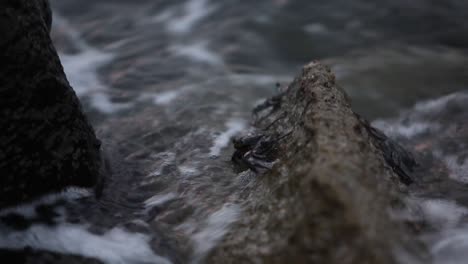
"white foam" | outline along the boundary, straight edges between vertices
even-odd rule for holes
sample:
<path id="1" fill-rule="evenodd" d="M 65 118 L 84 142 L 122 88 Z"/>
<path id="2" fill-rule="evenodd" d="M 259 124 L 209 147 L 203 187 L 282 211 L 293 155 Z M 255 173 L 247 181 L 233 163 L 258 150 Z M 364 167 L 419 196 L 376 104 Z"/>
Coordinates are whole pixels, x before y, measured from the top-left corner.
<path id="1" fill-rule="evenodd" d="M 156 195 L 146 200 L 144 203 L 146 207 L 152 207 L 162 205 L 167 202 L 173 200 L 177 198 L 177 196 L 176 194 L 171 192 L 172 193 L 162 194 Z"/>
<path id="2" fill-rule="evenodd" d="M 194 247 L 194 255 L 192 263 L 200 263 L 203 259 L 216 245 L 224 236 L 227 232 L 230 225 L 237 220 L 240 214 L 240 208 L 238 205 L 230 204 L 225 204 L 223 207 L 209 216 L 205 224 L 204 228 L 197 232 L 192 236 L 192 240 Z"/>
<path id="3" fill-rule="evenodd" d="M 436 129 L 439 128 L 439 125 L 431 123 L 425 122 L 412 122 L 409 124 L 402 124 L 399 122 L 393 122 L 391 123 L 387 121 L 383 120 L 377 120 L 372 123 L 373 126 L 380 129 L 385 132 L 389 136 L 402 136 L 407 138 L 411 138 L 421 134 L 427 132 L 432 129 Z"/>
<path id="4" fill-rule="evenodd" d="M 464 216 L 468 215 L 468 211 L 467 208 L 457 205 L 455 202 L 446 200 L 438 199 L 429 199 L 421 202 L 421 206 L 423 214 L 425 219 L 430 222 L 433 227 L 446 229 L 448 228 L 452 228 L 458 225 Z"/>
<path id="5" fill-rule="evenodd" d="M 90 49 L 90 46 L 85 42 L 81 36 L 80 32 L 74 27 L 68 23 L 68 21 L 57 12 L 53 12 L 53 28 L 59 28 L 61 31 L 66 32 L 67 36 L 70 37 L 74 45 L 78 48 L 82 50 L 86 50 Z"/>
<path id="6" fill-rule="evenodd" d="M 439 112 L 443 111 L 449 101 L 454 100 L 465 100 L 468 95 L 461 93 L 452 93 L 454 94 L 447 95 L 437 99 L 429 100 L 417 103 L 410 112 L 405 112 L 398 118 L 391 120 L 377 120 L 372 123 L 373 125 L 382 130 L 389 136 L 393 137 L 402 136 L 408 138 L 414 137 L 426 132 L 430 132 L 434 134 L 444 130 L 441 124 L 435 122 L 432 117 L 435 113 L 436 116 Z"/>
<path id="7" fill-rule="evenodd" d="M 204 18 L 210 14 L 215 10 L 215 7 L 208 5 L 208 0 L 188 0 L 184 7 L 184 12 L 185 14 L 181 17 L 177 17 L 173 19 L 168 23 L 167 27 L 168 31 L 177 34 L 183 34 L 187 33 L 199 22 Z"/>
<path id="8" fill-rule="evenodd" d="M 178 167 L 179 170 L 182 175 L 191 176 L 199 174 L 199 170 L 194 166 L 182 165 Z"/>
<path id="9" fill-rule="evenodd" d="M 193 89 L 193 85 L 183 85 L 183 86 L 170 90 L 164 91 L 157 93 L 152 92 L 146 93 L 142 93 L 139 97 L 138 101 L 144 101 L 148 100 L 152 101 L 155 105 L 160 105 L 165 106 L 170 104 L 179 97 L 185 92 L 186 92 Z"/>
<path id="10" fill-rule="evenodd" d="M 433 151 L 434 155 L 435 155 L 442 159 L 446 166 L 449 170 L 449 177 L 457 181 L 464 183 L 468 183 L 468 159 L 465 159 L 460 161 L 457 156 L 449 155 L 444 155 L 440 153 L 437 151 Z"/>
<path id="11" fill-rule="evenodd" d="M 87 96 L 91 98 L 91 106 L 99 111 L 109 114 L 128 108 L 132 105 L 128 103 L 113 103 L 105 92 L 108 87 L 102 83 L 98 75 L 98 70 L 103 66 L 110 63 L 115 57 L 112 53 L 102 51 L 91 46 L 82 38 L 79 32 L 60 16 L 54 15 L 54 22 L 58 27 L 62 27 L 69 37 L 73 40 L 73 44 L 80 50 L 74 54 L 58 53 L 68 80 L 78 97 L 83 97 Z"/>
<path id="12" fill-rule="evenodd" d="M 68 79 L 75 92 L 78 96 L 82 96 L 94 91 L 103 89 L 104 85 L 100 81 L 97 75 L 97 70 L 102 66 L 111 62 L 114 57 L 114 55 L 110 53 L 101 51 L 92 47 L 84 41 L 79 32 L 66 21 L 66 20 L 56 13 L 54 13 L 54 27 L 58 27 L 68 35 L 72 40 L 74 45 L 78 48 L 79 52 L 75 54 L 58 53 Z"/>
<path id="13" fill-rule="evenodd" d="M 422 221 L 426 222 L 436 229 L 441 230 L 457 227 L 462 221 L 464 217 L 468 216 L 468 209 L 458 204 L 454 201 L 439 199 L 427 199 L 412 197 L 406 198 L 406 207 L 401 210 L 391 210 L 392 215 L 396 220 L 413 221 Z"/>
<path id="14" fill-rule="evenodd" d="M 149 245 L 150 237 L 139 233 L 131 233 L 119 228 L 114 228 L 102 235 L 97 235 L 89 232 L 86 228 L 86 226 L 73 224 L 62 224 L 55 226 L 35 225 L 24 231 L 12 231 L 4 228 L 0 229 L 0 247 L 8 249 L 22 249 L 26 247 L 30 247 L 34 249 L 50 251 L 65 254 L 73 254 L 98 259 L 109 264 L 127 264 L 136 263 L 169 264 L 172 262 L 154 253 Z"/>
<path id="15" fill-rule="evenodd" d="M 98 93 L 94 93 L 91 98 L 91 106 L 99 111 L 107 114 L 111 114 L 116 112 L 130 108 L 133 104 L 129 103 L 115 103 L 110 100 L 109 95 L 105 93 L 100 92 Z"/>
<path id="16" fill-rule="evenodd" d="M 161 105 L 167 105 L 169 104 L 178 97 L 181 92 L 182 91 L 175 90 L 177 91 L 168 91 L 157 94 L 154 95 L 153 100 L 154 104 Z"/>
<path id="17" fill-rule="evenodd" d="M 99 51 L 89 47 L 76 54 L 67 54 L 59 53 L 59 55 L 68 79 L 76 94 L 81 97 L 96 91 L 103 90 L 105 87 L 98 78 L 97 71 L 100 67 L 108 63 L 113 59 L 113 55 Z"/>
<path id="18" fill-rule="evenodd" d="M 91 195 L 91 191 L 89 189 L 74 187 L 70 187 L 61 192 L 48 194 L 34 200 L 34 201 L 7 208 L 0 210 L 0 216 L 4 216 L 9 214 L 14 213 L 21 215 L 27 218 L 32 218 L 36 216 L 36 207 L 40 205 L 47 205 L 52 204 L 62 199 L 67 200 L 74 200 L 85 197 L 89 197 Z"/>
<path id="19" fill-rule="evenodd" d="M 194 61 L 211 65 L 218 66 L 223 65 L 224 63 L 223 59 L 217 54 L 213 51 L 208 48 L 208 43 L 204 41 L 194 43 L 190 44 L 179 45 L 175 45 L 171 48 L 177 55 L 184 56 L 193 60 Z"/>
<path id="20" fill-rule="evenodd" d="M 228 77 L 230 82 L 232 82 L 237 85 L 248 85 L 253 84 L 258 85 L 267 86 L 273 85 L 278 82 L 286 83 L 290 83 L 292 79 L 292 76 L 278 75 L 254 74 L 232 74 Z"/>
<path id="21" fill-rule="evenodd" d="M 414 110 L 418 111 L 419 112 L 434 112 L 440 110 L 445 107 L 448 102 L 453 99 L 461 97 L 466 97 L 466 95 L 458 93 L 454 93 L 439 98 L 418 103 L 415 105 Z"/>
<path id="22" fill-rule="evenodd" d="M 91 106 L 101 112 L 108 114 L 114 113 L 133 106 L 129 103 L 115 103 L 110 100 L 109 95 L 104 92 L 108 89 L 99 79 L 97 70 L 102 66 L 109 63 L 113 59 L 112 55 L 98 51 L 92 48 L 88 48 L 79 53 L 70 55 L 66 54 L 60 54 L 61 60 L 67 77 L 77 96 L 82 97 L 88 96 L 91 100 Z"/>
<path id="23" fill-rule="evenodd" d="M 222 149 L 228 146 L 232 137 L 238 133 L 245 129 L 246 125 L 245 121 L 237 119 L 232 119 L 226 122 L 226 124 L 227 129 L 225 131 L 215 138 L 213 146 L 210 149 L 210 156 L 215 157 L 219 156 L 221 152 Z"/>
<path id="24" fill-rule="evenodd" d="M 433 264 L 463 264 L 467 263 L 468 255 L 468 226 L 463 228 L 453 229 L 441 233 L 435 238 L 435 242 L 430 248 L 430 252 L 433 258 Z"/>
<path id="25" fill-rule="evenodd" d="M 428 199 L 412 197 L 406 200 L 407 208 L 400 212 L 393 212 L 393 216 L 396 216 L 398 220 L 405 220 L 413 222 L 423 221 L 429 225 L 432 231 L 421 235 L 420 237 L 427 245 L 430 253 L 433 260 L 432 264 L 465 264 L 468 257 L 468 226 L 463 226 L 468 213 L 468 208 L 462 206 L 453 201 L 441 199 Z M 403 259 L 402 263 L 420 263 L 411 258 L 404 249 L 397 251 L 398 257 Z"/>

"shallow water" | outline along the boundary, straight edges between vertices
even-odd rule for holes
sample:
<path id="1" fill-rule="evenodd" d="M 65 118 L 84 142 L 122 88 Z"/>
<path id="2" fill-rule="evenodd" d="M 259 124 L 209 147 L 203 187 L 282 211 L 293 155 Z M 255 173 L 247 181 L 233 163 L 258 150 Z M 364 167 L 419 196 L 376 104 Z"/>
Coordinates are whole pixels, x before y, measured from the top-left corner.
<path id="1" fill-rule="evenodd" d="M 167 0 L 151 1 L 88 0 L 84 1 L 55 0 L 51 3 L 55 11 L 52 35 L 69 80 L 82 102 L 100 137 L 110 146 L 109 155 L 119 157 L 123 164 L 137 164 L 145 170 L 132 169 L 114 179 L 98 206 L 92 198 L 65 194 L 59 203 L 45 202 L 56 211 L 54 227 L 35 225 L 25 227 L 14 233 L 4 228 L 0 246 L 10 248 L 29 247 L 96 258 L 107 263 L 199 263 L 235 220 L 242 216 L 242 207 L 235 203 L 241 189 L 248 188 L 252 175 L 235 173 L 230 164 L 230 138 L 248 127 L 252 108 L 264 99 L 289 83 L 304 63 L 319 58 L 333 67 L 339 83 L 349 93 L 356 111 L 371 119 L 389 135 L 410 145 L 419 155 L 429 141 L 443 146 L 452 133 L 446 128 L 463 120 L 464 114 L 450 120 L 451 113 L 437 115 L 448 98 L 466 98 L 463 93 L 437 99 L 442 96 L 464 90 L 468 85 L 467 25 L 464 20 L 468 5 L 462 1 L 392 1 L 375 3 L 363 0 L 349 1 L 264 0 L 260 1 Z M 435 263 L 463 263 L 468 245 L 467 211 L 468 201 L 465 189 L 467 181 L 464 148 L 444 149 L 430 147 L 431 157 L 441 162 L 446 172 L 434 178 L 423 178 L 408 202 L 414 210 L 410 212 L 398 212 L 398 216 L 427 221 L 432 232 L 422 232 L 421 239 L 429 244 Z M 20 214 L 32 220 L 35 209 L 20 209 Z M 461 109 L 458 113 L 467 113 L 463 103 L 459 103 Z"/>

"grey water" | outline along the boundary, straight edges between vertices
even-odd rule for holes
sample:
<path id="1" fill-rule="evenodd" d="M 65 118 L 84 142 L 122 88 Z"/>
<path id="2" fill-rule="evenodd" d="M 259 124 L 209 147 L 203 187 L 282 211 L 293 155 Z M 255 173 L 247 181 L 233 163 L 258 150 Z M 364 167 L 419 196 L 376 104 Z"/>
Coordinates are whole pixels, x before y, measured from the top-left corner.
<path id="1" fill-rule="evenodd" d="M 468 196 L 466 191 L 468 178 L 464 137 L 452 138 L 460 128 L 447 129 L 466 120 L 468 97 L 464 92 L 468 86 L 468 2 L 460 0 L 435 1 L 429 0 L 404 1 L 286 0 L 241 1 L 237 0 L 80 0 L 51 0 L 54 13 L 52 36 L 68 78 L 80 99 L 99 136 L 109 148 L 109 154 L 122 164 L 134 164 L 138 167 L 113 180 L 114 191 L 95 207 L 88 190 L 73 190 L 36 201 L 57 207 L 56 226 L 35 225 L 13 232 L 2 230 L 1 247 L 17 249 L 26 246 L 38 249 L 93 258 L 108 263 L 203 263 L 203 259 L 222 237 L 232 223 L 242 216 L 242 206 L 235 202 L 241 190 L 249 187 L 250 173 L 237 174 L 230 165 L 231 137 L 248 128 L 252 107 L 287 85 L 307 62 L 318 59 L 331 66 L 340 84 L 352 98 L 353 108 L 391 136 L 405 143 L 414 151 L 438 161 L 445 170 L 439 177 L 422 178 L 408 202 L 414 211 L 394 213 L 400 218 L 420 218 L 429 223 L 431 231 L 420 235 L 433 255 L 434 263 L 463 263 L 468 254 Z M 31 218 L 35 218 L 34 204 L 13 209 Z M 454 112 L 443 112 L 448 103 L 459 108 Z M 459 148 L 444 148 L 448 139 Z"/>

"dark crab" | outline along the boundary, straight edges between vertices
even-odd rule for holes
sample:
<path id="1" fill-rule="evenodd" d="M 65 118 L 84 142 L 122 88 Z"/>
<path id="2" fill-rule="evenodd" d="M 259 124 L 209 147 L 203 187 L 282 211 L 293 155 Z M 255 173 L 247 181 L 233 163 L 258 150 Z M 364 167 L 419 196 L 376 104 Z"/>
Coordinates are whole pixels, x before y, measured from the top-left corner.
<path id="1" fill-rule="evenodd" d="M 277 146 L 277 139 L 259 132 L 252 131 L 247 134 L 233 139 L 233 144 L 236 149 L 232 157 L 232 161 L 238 165 L 243 170 L 250 169 L 255 172 L 259 172 L 270 169 L 272 168 L 275 157 Z"/>

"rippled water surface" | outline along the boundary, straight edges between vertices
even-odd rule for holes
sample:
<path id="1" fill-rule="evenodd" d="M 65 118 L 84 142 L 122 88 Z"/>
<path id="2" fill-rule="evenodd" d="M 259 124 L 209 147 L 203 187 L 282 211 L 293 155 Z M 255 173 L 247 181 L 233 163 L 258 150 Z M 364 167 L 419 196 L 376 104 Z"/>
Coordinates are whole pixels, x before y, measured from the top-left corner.
<path id="1" fill-rule="evenodd" d="M 107 145 L 115 167 L 131 167 L 111 181 L 103 200 L 96 204 L 86 190 L 71 190 L 59 197 L 48 197 L 43 202 L 59 211 L 56 226 L 32 226 L 6 236 L 0 243 L 1 247 L 18 248 L 26 246 L 95 258 L 107 263 L 170 263 L 203 262 L 203 258 L 222 237 L 231 223 L 242 216 L 242 207 L 235 202 L 241 190 L 249 187 L 251 174 L 236 174 L 230 164 L 230 138 L 249 127 L 251 108 L 289 83 L 304 63 L 318 58 L 333 67 L 340 85 L 349 93 L 356 111 L 373 120 L 375 125 L 412 148 L 417 154 L 440 163 L 438 176 L 422 178 L 408 202 L 414 211 L 399 213 L 399 217 L 420 218 L 433 228 L 420 238 L 429 244 L 435 263 L 464 263 L 468 246 L 468 197 L 465 187 L 468 182 L 466 155 L 466 125 L 457 125 L 468 117 L 468 96 L 462 91 L 468 86 L 468 25 L 465 21 L 468 5 L 465 1 L 418 1 L 272 0 L 252 1 L 216 0 L 132 0 L 53 0 L 54 19 L 52 36 L 69 79 L 100 136 Z M 36 212 L 27 206 L 18 209 L 30 219 L 37 218 Z M 448 141 L 460 147 L 445 148 Z M 445 111 L 449 105 L 456 108 L 455 112 Z"/>

